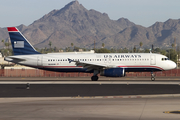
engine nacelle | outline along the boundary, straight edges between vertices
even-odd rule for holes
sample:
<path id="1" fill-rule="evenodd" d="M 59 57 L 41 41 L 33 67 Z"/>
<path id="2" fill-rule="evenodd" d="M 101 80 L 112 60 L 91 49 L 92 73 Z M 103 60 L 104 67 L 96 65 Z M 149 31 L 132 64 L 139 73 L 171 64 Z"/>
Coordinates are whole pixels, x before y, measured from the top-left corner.
<path id="1" fill-rule="evenodd" d="M 108 68 L 110 69 L 105 69 L 101 71 L 100 72 L 101 77 L 102 76 L 111 77 L 124 77 L 125 76 L 125 72 L 124 68 Z"/>

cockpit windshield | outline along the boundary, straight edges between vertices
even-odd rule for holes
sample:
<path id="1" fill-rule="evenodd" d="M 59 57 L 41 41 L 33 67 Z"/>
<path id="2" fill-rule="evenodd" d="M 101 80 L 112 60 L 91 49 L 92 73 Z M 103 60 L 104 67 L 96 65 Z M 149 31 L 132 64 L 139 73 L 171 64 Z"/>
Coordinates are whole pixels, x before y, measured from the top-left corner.
<path id="1" fill-rule="evenodd" d="M 162 58 L 162 62 L 163 61 L 169 60 L 169 58 Z"/>

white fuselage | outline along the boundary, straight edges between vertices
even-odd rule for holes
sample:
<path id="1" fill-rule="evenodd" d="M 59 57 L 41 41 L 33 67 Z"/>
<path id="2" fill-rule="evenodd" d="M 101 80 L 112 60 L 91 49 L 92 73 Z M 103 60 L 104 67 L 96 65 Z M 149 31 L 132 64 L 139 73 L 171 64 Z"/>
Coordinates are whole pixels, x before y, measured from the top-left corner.
<path id="1" fill-rule="evenodd" d="M 76 61 L 84 62 L 86 63 L 98 65 L 106 66 L 106 68 L 124 68 L 126 73 L 127 72 L 131 72 L 138 71 L 136 72 L 156 71 L 160 71 L 174 69 L 176 66 L 176 64 L 165 56 L 160 54 L 148 53 L 104 53 L 100 54 L 92 53 L 81 54 L 77 53 L 68 54 L 64 53 L 56 53 L 52 54 L 47 54 L 27 55 L 22 55 L 12 56 L 5 58 L 5 60 L 19 64 L 29 66 L 36 68 L 54 71 L 63 72 L 91 72 L 85 70 L 87 69 L 81 66 L 77 66 L 75 62 L 69 62 L 68 58 L 69 59 Z M 19 61 L 18 59 L 22 59 L 24 60 Z"/>

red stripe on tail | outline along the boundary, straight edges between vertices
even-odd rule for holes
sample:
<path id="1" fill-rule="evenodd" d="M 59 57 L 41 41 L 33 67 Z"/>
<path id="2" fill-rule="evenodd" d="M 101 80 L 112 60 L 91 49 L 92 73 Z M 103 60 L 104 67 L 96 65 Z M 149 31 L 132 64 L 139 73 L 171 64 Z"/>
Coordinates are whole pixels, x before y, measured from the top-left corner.
<path id="1" fill-rule="evenodd" d="M 9 32 L 18 32 L 18 29 L 15 27 L 9 27 L 7 28 Z"/>

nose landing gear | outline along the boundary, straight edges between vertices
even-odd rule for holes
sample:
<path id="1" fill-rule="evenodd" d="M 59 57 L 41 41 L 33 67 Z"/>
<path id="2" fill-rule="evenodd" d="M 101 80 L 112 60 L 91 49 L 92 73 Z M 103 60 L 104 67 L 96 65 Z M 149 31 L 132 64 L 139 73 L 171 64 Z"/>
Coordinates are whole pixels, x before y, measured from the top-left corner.
<path id="1" fill-rule="evenodd" d="M 155 74 L 154 76 L 153 72 L 151 72 L 151 80 L 154 81 L 155 81 Z"/>

